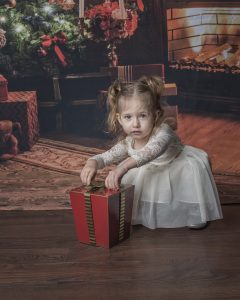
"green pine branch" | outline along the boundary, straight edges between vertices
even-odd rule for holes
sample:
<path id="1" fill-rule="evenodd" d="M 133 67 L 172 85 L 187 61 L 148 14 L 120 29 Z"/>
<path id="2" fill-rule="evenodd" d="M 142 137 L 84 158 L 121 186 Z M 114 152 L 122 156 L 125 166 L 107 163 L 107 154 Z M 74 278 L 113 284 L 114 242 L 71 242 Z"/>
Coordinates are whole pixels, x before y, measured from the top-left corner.
<path id="1" fill-rule="evenodd" d="M 85 56 L 84 38 L 80 35 L 78 21 L 78 11 L 77 7 L 66 12 L 60 5 L 56 4 L 49 5 L 48 0 L 18 0 L 15 8 L 9 8 L 0 4 L 0 28 L 6 31 L 5 35 L 7 40 L 6 46 L 1 49 L 2 53 L 10 57 L 14 73 L 20 76 L 29 75 L 44 74 L 50 76 L 57 74 L 59 75 L 69 69 L 74 65 L 79 65 Z M 60 48 L 70 64 L 64 69 L 54 50 L 54 44 L 47 48 L 45 48 L 46 56 L 40 56 L 39 51 L 41 47 L 43 48 L 41 36 L 47 35 L 52 38 L 58 35 L 61 31 L 66 35 L 67 39 L 65 44 L 58 43 Z M 3 62 L 1 60 L 0 65 L 0 69 Z"/>

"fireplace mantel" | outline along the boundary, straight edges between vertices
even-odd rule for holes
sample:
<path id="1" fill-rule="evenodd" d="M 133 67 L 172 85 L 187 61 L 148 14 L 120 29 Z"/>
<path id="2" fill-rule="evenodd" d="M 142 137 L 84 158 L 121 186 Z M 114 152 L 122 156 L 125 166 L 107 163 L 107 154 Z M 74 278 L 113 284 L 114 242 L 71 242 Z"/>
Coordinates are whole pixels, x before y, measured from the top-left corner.
<path id="1" fill-rule="evenodd" d="M 238 0 L 231 1 L 221 0 L 212 1 L 204 0 L 201 1 L 197 0 L 165 0 L 166 4 L 166 8 L 183 8 L 206 7 L 240 7 L 240 1 Z"/>

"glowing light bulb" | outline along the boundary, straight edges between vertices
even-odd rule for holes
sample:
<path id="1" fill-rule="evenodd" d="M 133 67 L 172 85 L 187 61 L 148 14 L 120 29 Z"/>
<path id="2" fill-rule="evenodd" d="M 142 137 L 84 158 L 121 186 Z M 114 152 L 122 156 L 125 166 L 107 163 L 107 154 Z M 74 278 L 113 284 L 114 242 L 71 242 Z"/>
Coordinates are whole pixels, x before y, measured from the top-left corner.
<path id="1" fill-rule="evenodd" d="M 0 22 L 2 23 L 6 22 L 6 18 L 4 16 L 0 16 Z"/>
<path id="2" fill-rule="evenodd" d="M 17 24 L 15 30 L 18 34 L 19 33 L 24 29 L 24 26 L 20 24 Z"/>
<path id="3" fill-rule="evenodd" d="M 43 9 L 46 13 L 50 14 L 54 11 L 53 10 L 52 6 L 51 6 L 47 4 L 43 7 Z"/>

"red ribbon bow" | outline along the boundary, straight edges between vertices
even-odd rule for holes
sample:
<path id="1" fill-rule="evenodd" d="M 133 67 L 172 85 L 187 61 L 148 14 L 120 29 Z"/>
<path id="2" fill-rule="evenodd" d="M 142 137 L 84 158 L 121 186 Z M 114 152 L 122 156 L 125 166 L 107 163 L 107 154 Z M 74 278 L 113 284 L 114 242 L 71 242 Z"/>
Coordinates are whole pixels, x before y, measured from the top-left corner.
<path id="1" fill-rule="evenodd" d="M 45 35 L 41 36 L 42 41 L 41 45 L 46 48 L 49 48 L 53 43 L 54 45 L 54 50 L 57 56 L 63 65 L 63 66 L 67 66 L 67 62 L 65 57 L 61 50 L 57 44 L 57 43 L 64 44 L 66 43 L 67 39 L 66 35 L 62 32 L 60 33 L 60 37 L 57 36 L 51 37 L 49 35 Z"/>
<path id="2" fill-rule="evenodd" d="M 143 12 L 144 10 L 144 5 L 142 0 L 137 0 L 137 2 L 139 10 Z"/>

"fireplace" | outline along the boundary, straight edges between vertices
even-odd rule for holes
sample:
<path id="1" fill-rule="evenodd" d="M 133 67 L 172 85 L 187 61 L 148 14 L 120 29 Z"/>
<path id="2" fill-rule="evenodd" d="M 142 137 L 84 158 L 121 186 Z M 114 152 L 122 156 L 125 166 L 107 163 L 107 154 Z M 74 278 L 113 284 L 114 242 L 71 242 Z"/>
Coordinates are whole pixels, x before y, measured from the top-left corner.
<path id="1" fill-rule="evenodd" d="M 189 1 L 171 0 L 165 2 L 166 8 L 165 12 L 166 28 L 166 39 L 167 49 L 165 57 L 165 62 L 168 79 L 177 81 L 179 92 L 179 105 L 184 109 L 195 110 L 205 110 L 218 112 L 222 112 L 234 115 L 239 115 L 240 109 L 240 90 L 238 86 L 240 81 L 240 1 Z"/>

